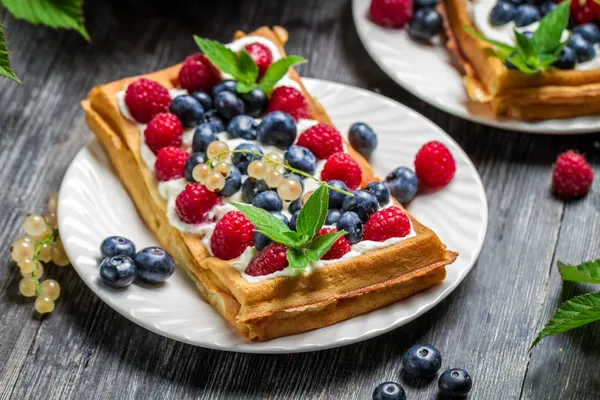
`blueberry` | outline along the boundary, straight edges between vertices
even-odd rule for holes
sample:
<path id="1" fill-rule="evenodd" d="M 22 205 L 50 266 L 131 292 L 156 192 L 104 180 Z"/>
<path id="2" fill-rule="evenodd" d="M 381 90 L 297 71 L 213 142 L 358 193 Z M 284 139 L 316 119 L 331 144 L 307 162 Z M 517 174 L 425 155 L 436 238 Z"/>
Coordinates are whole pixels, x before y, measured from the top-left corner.
<path id="1" fill-rule="evenodd" d="M 453 398 L 466 397 L 472 388 L 472 381 L 468 372 L 462 369 L 449 369 L 441 375 L 438 381 L 438 385 L 439 391 L 442 395 Z"/>
<path id="2" fill-rule="evenodd" d="M 222 92 L 226 91 L 234 94 L 236 93 L 237 83 L 235 80 L 224 80 L 213 87 L 211 94 L 213 99 L 216 99 L 217 95 Z"/>
<path id="3" fill-rule="evenodd" d="M 392 382 L 384 382 L 377 386 L 373 394 L 373 400 L 406 400 L 407 398 L 405 390 L 398 383 Z"/>
<path id="4" fill-rule="evenodd" d="M 575 51 L 569 47 L 564 47 L 561 51 L 553 65 L 554 67 L 567 70 L 575 68 L 577 60 Z"/>
<path id="5" fill-rule="evenodd" d="M 245 115 L 239 115 L 232 118 L 227 127 L 227 131 L 229 139 L 242 138 L 248 140 L 256 140 L 256 129 L 258 125 L 257 121 L 253 117 Z"/>
<path id="6" fill-rule="evenodd" d="M 204 153 L 200 152 L 196 152 L 191 154 L 188 158 L 185 165 L 184 174 L 185 178 L 190 182 L 195 182 L 192 173 L 193 170 L 196 165 L 206 163 L 206 157 Z"/>
<path id="7" fill-rule="evenodd" d="M 595 44 L 600 42 L 600 30 L 595 24 L 591 23 L 585 23 L 587 24 L 580 25 L 573 28 L 572 33 L 576 33 L 580 35 L 590 43 Z"/>
<path id="8" fill-rule="evenodd" d="M 264 91 L 258 88 L 254 88 L 248 93 L 241 94 L 239 95 L 245 104 L 246 110 L 246 114 L 254 117 L 258 117 L 262 115 L 267 107 L 268 101 L 267 96 Z"/>
<path id="9" fill-rule="evenodd" d="M 331 225 L 335 226 L 339 220 L 342 214 L 340 210 L 336 209 L 329 209 L 326 216 L 325 225 Z"/>
<path id="10" fill-rule="evenodd" d="M 366 186 L 364 190 L 374 195 L 377 199 L 380 205 L 382 206 L 388 203 L 390 199 L 390 192 L 388 187 L 384 183 L 380 182 L 372 182 Z"/>
<path id="11" fill-rule="evenodd" d="M 351 211 L 356 213 L 360 217 L 363 222 L 365 222 L 377 211 L 379 204 L 376 197 L 372 194 L 364 190 L 357 190 L 353 192 L 353 196 L 347 196 L 342 204 L 342 211 L 346 212 Z"/>
<path id="12" fill-rule="evenodd" d="M 509 2 L 500 1 L 493 7 L 490 13 L 489 19 L 491 25 L 495 26 L 499 26 L 504 25 L 512 21 L 515 16 L 516 10 L 515 5 L 508 3 Z"/>
<path id="13" fill-rule="evenodd" d="M 247 170 L 248 166 L 252 161 L 261 159 L 261 157 L 257 155 L 249 153 L 233 153 L 232 158 L 232 163 L 239 169 L 242 174 L 247 174 Z M 252 151 L 256 153 L 263 154 L 263 153 L 259 146 L 251 143 L 243 143 L 239 145 L 233 150 L 247 150 Z"/>
<path id="14" fill-rule="evenodd" d="M 197 126 L 193 137 L 192 148 L 192 152 L 205 152 L 209 144 L 217 140 L 216 132 L 214 127 L 209 123 L 202 123 Z"/>
<path id="15" fill-rule="evenodd" d="M 312 152 L 308 149 L 301 146 L 293 145 L 289 147 L 284 156 L 284 161 L 292 167 L 312 175 L 314 173 L 316 166 L 316 158 Z"/>
<path id="16" fill-rule="evenodd" d="M 547 1 L 540 5 L 540 12 L 542 16 L 543 17 L 550 13 L 552 11 L 557 7 L 557 4 L 552 1 Z"/>
<path id="17" fill-rule="evenodd" d="M 189 95 L 181 95 L 174 98 L 171 102 L 169 107 L 169 111 L 177 116 L 185 128 L 186 127 L 191 127 L 196 125 L 197 121 L 201 119 L 205 111 L 202 105 L 193 97 Z"/>
<path id="18" fill-rule="evenodd" d="M 252 205 L 255 207 L 261 208 L 268 211 L 281 211 L 283 206 L 282 201 L 276 192 L 269 190 L 263 192 L 256 195 L 252 201 Z"/>
<path id="19" fill-rule="evenodd" d="M 364 123 L 360 122 L 352 125 L 349 130 L 348 137 L 351 146 L 363 156 L 365 157 L 369 157 L 376 147 L 378 142 L 377 136 L 370 126 Z"/>
<path id="20" fill-rule="evenodd" d="M 100 247 L 101 254 L 103 258 L 111 257 L 121 255 L 132 257 L 135 255 L 136 249 L 134 243 L 128 239 L 123 237 L 117 236 L 112 236 L 103 240 Z"/>
<path id="21" fill-rule="evenodd" d="M 244 182 L 242 186 L 242 197 L 245 203 L 251 203 L 257 195 L 270 189 L 264 180 L 257 180 L 253 178 L 248 177 Z"/>
<path id="22" fill-rule="evenodd" d="M 418 189 L 418 180 L 416 174 L 410 169 L 406 167 L 398 167 L 386 176 L 385 183 L 390 191 L 391 195 L 395 197 L 397 201 L 402 204 L 406 204 L 412 200 L 416 194 Z"/>
<path id="23" fill-rule="evenodd" d="M 299 215 L 300 211 L 297 211 L 293 213 L 291 218 L 290 221 L 289 226 L 291 230 L 295 231 L 296 229 L 297 220 Z"/>
<path id="24" fill-rule="evenodd" d="M 288 211 L 292 214 L 293 214 L 298 211 L 302 208 L 302 201 L 301 197 L 296 200 L 292 201 L 288 207 Z"/>
<path id="25" fill-rule="evenodd" d="M 264 235 L 260 233 L 255 231 L 253 238 L 254 244 L 257 250 L 260 251 L 270 243 L 270 239 L 269 239 Z M 285 215 L 280 212 L 274 212 L 276 211 L 270 213 L 281 221 L 287 226 L 289 226 L 289 220 Z"/>
<path id="26" fill-rule="evenodd" d="M 217 114 L 216 110 L 211 110 L 206 112 L 198 123 L 200 124 L 203 123 L 207 123 L 211 125 L 216 133 L 219 133 L 225 131 L 225 128 L 223 122 L 219 116 Z"/>
<path id="27" fill-rule="evenodd" d="M 431 8 L 422 8 L 417 11 L 409 24 L 408 31 L 409 36 L 414 40 L 418 41 L 427 42 L 442 31 L 443 27 L 443 22 L 442 18 L 438 12 Z"/>
<path id="28" fill-rule="evenodd" d="M 102 260 L 100 267 L 100 279 L 107 285 L 114 288 L 124 288 L 132 284 L 136 276 L 136 266 L 131 257 L 123 255 L 119 255 Z"/>
<path id="29" fill-rule="evenodd" d="M 263 144 L 275 146 L 281 149 L 285 150 L 293 144 L 296 138 L 297 133 L 297 129 L 295 121 L 291 115 L 280 111 L 276 111 L 266 115 L 257 128 L 257 137 L 259 142 Z"/>
<path id="30" fill-rule="evenodd" d="M 150 283 L 161 283 L 165 281 L 173 274 L 175 267 L 175 263 L 173 257 L 168 252 L 161 248 L 157 247 L 149 247 L 139 251 L 135 256 L 135 262 L 137 269 L 137 277 L 143 281 Z"/>
<path id="31" fill-rule="evenodd" d="M 191 96 L 195 98 L 203 107 L 205 111 L 211 110 L 213 107 L 213 102 L 211 97 L 208 93 L 200 91 L 192 92 Z"/>
<path id="32" fill-rule="evenodd" d="M 523 3 L 525 1 L 523 0 L 501 0 L 507 3 L 511 4 L 516 7 Z"/>
<path id="33" fill-rule="evenodd" d="M 343 212 L 337 223 L 336 227 L 338 231 L 344 230 L 349 233 L 347 233 L 346 237 L 351 244 L 357 243 L 362 240 L 363 228 L 363 224 L 359 216 L 354 212 Z"/>
<path id="34" fill-rule="evenodd" d="M 567 46 L 571 48 L 576 53 L 577 61 L 582 62 L 588 61 L 595 57 L 595 50 L 592 44 L 586 40 L 584 38 L 581 34 L 573 33 L 570 37 L 568 41 Z"/>
<path id="35" fill-rule="evenodd" d="M 430 7 L 432 8 L 436 6 L 438 2 L 438 0 L 414 0 L 413 5 L 413 6 L 415 10 L 426 7 Z"/>
<path id="36" fill-rule="evenodd" d="M 230 170 L 229 174 L 225 180 L 225 186 L 217 193 L 221 196 L 225 196 L 226 197 L 231 196 L 240 190 L 242 184 L 241 181 L 241 174 L 239 170 L 236 166 L 229 164 Z"/>
<path id="37" fill-rule="evenodd" d="M 242 100 L 233 93 L 226 91 L 222 91 L 216 95 L 214 100 L 215 104 L 215 108 L 219 115 L 220 115 L 227 120 L 229 120 L 236 116 L 244 113 L 244 104 Z"/>
<path id="38" fill-rule="evenodd" d="M 328 208 L 341 208 L 342 204 L 344 200 L 348 195 L 342 193 L 328 188 L 329 201 Z M 348 191 L 347 185 L 343 182 L 339 180 L 331 180 L 326 183 L 330 186 L 346 191 Z"/>
<path id="39" fill-rule="evenodd" d="M 430 345 L 426 345 L 418 344 L 408 349 L 404 355 L 402 361 L 404 369 L 407 373 L 414 376 L 423 378 L 435 375 L 440 368 L 442 363 L 442 358 L 440 352 L 434 347 Z"/>
<path id="40" fill-rule="evenodd" d="M 539 21 L 540 21 L 541 17 L 540 13 L 537 7 L 529 4 L 523 4 L 518 6 L 514 15 L 514 22 L 517 27 L 523 27 Z"/>

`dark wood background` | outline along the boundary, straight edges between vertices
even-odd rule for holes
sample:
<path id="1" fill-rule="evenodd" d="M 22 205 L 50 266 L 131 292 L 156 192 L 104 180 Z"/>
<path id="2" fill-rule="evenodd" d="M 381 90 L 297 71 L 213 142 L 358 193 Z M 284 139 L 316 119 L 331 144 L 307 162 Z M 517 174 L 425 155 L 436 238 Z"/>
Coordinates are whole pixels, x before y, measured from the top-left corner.
<path id="1" fill-rule="evenodd" d="M 558 259 L 573 263 L 600 256 L 599 182 L 585 199 L 567 203 L 549 194 L 550 168 L 558 153 L 570 148 L 585 152 L 599 174 L 599 135 L 551 137 L 513 133 L 481 126 L 452 117 L 415 98 L 391 81 L 371 60 L 357 37 L 348 0 L 257 0 L 179 1 L 87 0 L 85 8 L 92 45 L 71 32 L 57 31 L 13 20 L 3 11 L 14 68 L 24 83 L 20 86 L 6 80 L 0 80 L 0 244 L 0 399 L 357 399 L 369 399 L 375 385 L 386 380 L 401 381 L 412 399 L 436 399 L 438 383 L 407 379 L 401 372 L 401 355 L 410 345 L 423 342 L 435 344 L 443 353 L 443 367 L 465 367 L 475 379 L 471 399 L 600 399 L 600 323 L 544 340 L 531 355 L 527 350 L 533 338 L 560 302 L 591 287 L 561 284 L 555 265 Z M 489 227 L 486 241 L 476 266 L 460 287 L 435 309 L 402 328 L 359 344 L 315 353 L 283 355 L 248 355 L 207 350 L 175 342 L 144 330 L 113 311 L 87 288 L 72 269 L 48 268 L 62 286 L 63 293 L 52 316 L 41 320 L 34 318 L 32 302 L 18 295 L 19 275 L 10 259 L 9 245 L 18 234 L 25 213 L 43 210 L 48 192 L 57 190 L 68 164 L 80 148 L 90 139 L 78 103 L 94 85 L 172 65 L 196 50 L 191 33 L 227 42 L 236 29 L 248 30 L 264 25 L 284 25 L 290 32 L 289 52 L 306 56 L 311 62 L 299 68 L 301 75 L 342 82 L 377 91 L 410 106 L 449 132 L 472 158 L 484 181 L 489 201 Z"/>

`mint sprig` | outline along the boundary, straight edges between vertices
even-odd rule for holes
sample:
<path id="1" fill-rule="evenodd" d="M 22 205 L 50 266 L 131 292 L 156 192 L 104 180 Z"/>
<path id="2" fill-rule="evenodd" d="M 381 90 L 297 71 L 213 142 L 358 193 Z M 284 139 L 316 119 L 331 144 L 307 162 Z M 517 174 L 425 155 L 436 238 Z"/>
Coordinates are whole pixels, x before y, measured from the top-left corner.
<path id="1" fill-rule="evenodd" d="M 559 271 L 563 280 L 582 283 L 600 284 L 600 259 L 597 260 L 585 262 L 579 265 L 571 265 L 558 261 L 558 265 Z"/>
<path id="2" fill-rule="evenodd" d="M 287 73 L 289 69 L 295 65 L 307 62 L 307 60 L 299 56 L 286 56 L 271 64 L 263 76 L 257 84 L 257 80 L 259 72 L 258 67 L 244 48 L 239 54 L 234 52 L 221 43 L 199 37 L 194 34 L 194 39 L 201 50 L 215 66 L 223 72 L 232 76 L 237 82 L 237 86 L 236 90 L 240 93 L 247 93 L 257 87 L 266 92 L 270 92 L 278 81 Z"/>
<path id="3" fill-rule="evenodd" d="M 230 203 L 243 213 L 255 226 L 256 230 L 275 242 L 280 243 L 288 247 L 287 256 L 290 268 L 303 269 L 321 259 L 338 239 L 348 232 L 343 231 L 333 232 L 314 238 L 324 224 L 329 202 L 328 195 L 328 188 L 322 184 L 309 198 L 300 211 L 297 222 L 296 231 L 293 231 L 286 225 L 270 213 L 266 211 L 247 204 L 234 202 Z"/>
<path id="4" fill-rule="evenodd" d="M 16 75 L 12 69 L 10 62 L 9 57 L 4 30 L 4 26 L 0 25 L 0 75 L 11 79 L 19 83 L 21 83 L 20 79 Z"/>
<path id="5" fill-rule="evenodd" d="M 552 11 L 545 16 L 540 22 L 538 27 L 531 38 L 514 29 L 515 41 L 516 45 L 513 45 L 490 39 L 481 34 L 468 26 L 463 25 L 463 29 L 471 35 L 493 45 L 497 56 L 504 62 L 508 61 L 514 65 L 520 71 L 527 74 L 533 74 L 547 69 L 557 60 L 560 53 L 568 40 L 562 41 L 563 32 L 567 29 L 568 25 L 570 12 L 569 1 L 563 1 Z"/>

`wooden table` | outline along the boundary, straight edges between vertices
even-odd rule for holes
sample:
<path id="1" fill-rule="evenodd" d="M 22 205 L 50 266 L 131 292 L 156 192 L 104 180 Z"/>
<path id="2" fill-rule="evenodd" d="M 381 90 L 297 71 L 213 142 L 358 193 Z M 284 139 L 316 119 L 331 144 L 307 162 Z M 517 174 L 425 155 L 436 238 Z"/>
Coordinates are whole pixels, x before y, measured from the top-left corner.
<path id="1" fill-rule="evenodd" d="M 434 343 L 443 353 L 445 367 L 465 367 L 475 379 L 471 399 L 600 399 L 600 323 L 545 340 L 529 355 L 527 347 L 560 302 L 592 288 L 561 283 L 555 265 L 557 260 L 578 262 L 599 256 L 600 200 L 597 188 L 582 200 L 567 203 L 553 197 L 549 191 L 550 170 L 558 153 L 571 148 L 584 152 L 595 166 L 600 161 L 598 135 L 554 137 L 513 133 L 470 123 L 441 112 L 398 87 L 371 60 L 359 40 L 352 21 L 349 1 L 290 0 L 204 1 L 87 1 L 85 11 L 93 43 L 89 45 L 75 33 L 48 29 L 13 20 L 3 12 L 14 67 L 24 83 L 20 86 L 6 80 L 0 81 L 0 219 L 2 247 L 0 277 L 0 399 L 252 399 L 369 399 L 376 384 L 386 380 L 402 381 L 411 399 L 432 399 L 437 397 L 437 383 L 407 379 L 401 372 L 401 355 L 412 343 Z M 306 56 L 311 62 L 298 68 L 301 75 L 342 82 L 380 92 L 417 110 L 451 134 L 472 158 L 484 181 L 489 201 L 489 226 L 486 241 L 476 266 L 455 292 L 429 313 L 400 329 L 358 344 L 315 353 L 283 355 L 250 355 L 207 350 L 175 342 L 140 328 L 105 305 L 78 277 L 73 268 L 48 267 L 64 291 L 52 316 L 39 320 L 32 316 L 33 304 L 18 294 L 19 275 L 10 259 L 9 246 L 19 233 L 24 214 L 43 210 L 48 192 L 57 190 L 69 162 L 90 137 L 78 103 L 94 85 L 172 65 L 196 50 L 192 33 L 227 42 L 236 29 L 249 30 L 262 25 L 284 25 L 290 32 L 289 52 Z"/>

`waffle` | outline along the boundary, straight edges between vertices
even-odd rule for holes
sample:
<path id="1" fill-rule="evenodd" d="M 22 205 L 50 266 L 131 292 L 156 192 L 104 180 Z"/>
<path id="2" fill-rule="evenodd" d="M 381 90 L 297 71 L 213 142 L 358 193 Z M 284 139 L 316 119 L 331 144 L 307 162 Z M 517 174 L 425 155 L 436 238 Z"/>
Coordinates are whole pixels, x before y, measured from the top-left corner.
<path id="1" fill-rule="evenodd" d="M 320 328 L 393 303 L 439 283 L 445 278 L 445 266 L 454 261 L 457 254 L 448 250 L 433 232 L 410 216 L 416 235 L 395 245 L 343 261 L 317 268 L 306 274 L 292 277 L 279 277 L 255 283 L 249 282 L 233 267 L 232 262 L 212 257 L 199 236 L 180 232 L 169 223 L 166 212 L 166 202 L 159 193 L 155 176 L 146 166 L 139 151 L 141 136 L 136 124 L 125 118 L 120 111 L 116 95 L 138 77 L 131 77 L 93 88 L 82 104 L 88 126 L 104 146 L 121 180 L 135 203 L 140 214 L 161 243 L 174 257 L 178 266 L 185 269 L 207 301 L 241 334 L 253 341 L 260 341 Z M 310 118 L 327 123 L 332 122 L 323 108 L 306 90 L 296 72 L 290 69 L 289 76 L 299 84 L 309 104 Z M 178 87 L 178 74 L 181 64 L 142 76 L 156 81 L 168 88 Z M 268 28 L 263 27 L 252 33 L 271 40 L 284 55 L 283 45 L 287 40 L 287 32 L 281 27 Z M 363 172 L 362 187 L 376 179 L 371 166 L 347 144 L 348 152 L 360 165 Z M 243 32 L 236 32 L 235 39 L 245 36 Z"/>

